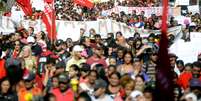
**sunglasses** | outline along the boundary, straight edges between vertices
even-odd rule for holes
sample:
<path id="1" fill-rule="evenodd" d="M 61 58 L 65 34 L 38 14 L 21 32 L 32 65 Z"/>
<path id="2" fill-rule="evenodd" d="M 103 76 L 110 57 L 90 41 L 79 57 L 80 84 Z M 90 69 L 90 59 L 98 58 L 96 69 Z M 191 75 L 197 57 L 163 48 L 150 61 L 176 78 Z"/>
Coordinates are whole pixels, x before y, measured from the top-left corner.
<path id="1" fill-rule="evenodd" d="M 68 82 L 61 82 L 60 80 L 59 84 L 68 84 Z"/>

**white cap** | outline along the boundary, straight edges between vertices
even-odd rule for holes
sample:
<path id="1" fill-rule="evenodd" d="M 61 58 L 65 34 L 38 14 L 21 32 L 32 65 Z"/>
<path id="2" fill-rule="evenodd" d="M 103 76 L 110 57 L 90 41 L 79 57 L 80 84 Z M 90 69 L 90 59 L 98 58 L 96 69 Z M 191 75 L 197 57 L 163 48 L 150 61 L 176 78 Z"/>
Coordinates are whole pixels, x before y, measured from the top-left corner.
<path id="1" fill-rule="evenodd" d="M 80 52 L 84 50 L 80 45 L 76 45 L 73 47 L 73 51 L 76 51 Z"/>
<path id="2" fill-rule="evenodd" d="M 188 99 L 192 99 L 192 101 L 197 101 L 197 98 L 195 94 L 194 93 L 190 93 L 185 96 L 186 101 Z"/>
<path id="3" fill-rule="evenodd" d="M 130 97 L 131 95 L 132 99 L 136 99 L 136 97 L 141 96 L 143 96 L 143 93 L 140 91 L 136 90 L 132 92 L 131 91 Z"/>
<path id="4" fill-rule="evenodd" d="M 30 43 L 35 43 L 35 41 L 34 37 L 30 36 L 27 38 L 27 42 Z"/>

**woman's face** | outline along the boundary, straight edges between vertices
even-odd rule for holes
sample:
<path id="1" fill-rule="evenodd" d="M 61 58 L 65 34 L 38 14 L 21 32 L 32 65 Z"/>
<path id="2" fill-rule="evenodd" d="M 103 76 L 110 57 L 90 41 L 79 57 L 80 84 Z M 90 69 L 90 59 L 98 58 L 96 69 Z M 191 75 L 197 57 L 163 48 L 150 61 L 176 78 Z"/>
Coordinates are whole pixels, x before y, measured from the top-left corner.
<path id="1" fill-rule="evenodd" d="M 94 30 L 90 30 L 90 33 L 94 35 L 95 34 L 96 34 Z"/>
<path id="2" fill-rule="evenodd" d="M 75 76 L 76 76 L 77 73 L 76 72 L 73 68 L 70 68 L 69 71 L 69 77 L 71 78 Z"/>
<path id="3" fill-rule="evenodd" d="M 36 39 L 41 39 L 42 37 L 42 36 L 41 32 L 40 32 L 36 34 Z"/>
<path id="4" fill-rule="evenodd" d="M 141 44 L 142 44 L 141 41 L 137 41 L 136 44 L 136 48 L 140 48 Z"/>
<path id="5" fill-rule="evenodd" d="M 128 53 L 124 56 L 124 63 L 127 64 L 131 63 L 132 59 L 131 55 Z"/>
<path id="6" fill-rule="evenodd" d="M 135 89 L 141 91 L 145 88 L 144 87 L 145 84 L 141 77 L 137 77 L 136 80 L 136 84 Z"/>
<path id="7" fill-rule="evenodd" d="M 144 80 L 143 82 L 142 78 L 138 77 L 136 79 L 136 85 L 144 85 Z"/>
<path id="8" fill-rule="evenodd" d="M 141 62 L 139 61 L 135 62 L 134 63 L 134 67 L 135 69 L 140 71 L 142 67 Z"/>
<path id="9" fill-rule="evenodd" d="M 19 40 L 21 37 L 19 33 L 15 33 L 15 37 L 14 35 L 15 39 L 15 40 Z"/>
<path id="10" fill-rule="evenodd" d="M 116 34 L 117 39 L 121 37 L 121 35 L 120 34 Z"/>
<path id="11" fill-rule="evenodd" d="M 184 67 L 182 64 L 177 64 L 177 68 L 181 71 L 183 71 Z"/>
<path id="12" fill-rule="evenodd" d="M 117 70 L 113 67 L 109 67 L 107 71 L 108 75 L 110 75 Z"/>
<path id="13" fill-rule="evenodd" d="M 2 82 L 1 87 L 1 92 L 3 93 L 7 93 L 10 87 L 10 82 L 7 80 L 6 80 Z"/>
<path id="14" fill-rule="evenodd" d="M 18 50 L 16 51 L 20 50 L 20 42 L 19 41 L 15 41 L 15 50 Z"/>
<path id="15" fill-rule="evenodd" d="M 114 86 L 118 86 L 119 84 L 119 79 L 117 75 L 115 74 L 113 74 L 110 78 L 110 85 Z"/>
<path id="16" fill-rule="evenodd" d="M 97 79 L 97 74 L 95 72 L 91 72 L 88 77 L 89 78 L 89 82 L 90 84 L 94 84 L 96 79 Z"/>

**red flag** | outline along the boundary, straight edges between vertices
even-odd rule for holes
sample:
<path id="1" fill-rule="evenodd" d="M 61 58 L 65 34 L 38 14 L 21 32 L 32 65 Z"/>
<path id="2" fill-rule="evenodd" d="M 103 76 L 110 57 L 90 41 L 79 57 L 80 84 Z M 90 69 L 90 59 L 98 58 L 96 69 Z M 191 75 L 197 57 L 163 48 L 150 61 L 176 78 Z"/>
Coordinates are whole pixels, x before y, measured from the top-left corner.
<path id="1" fill-rule="evenodd" d="M 44 8 L 45 8 L 43 12 L 44 13 L 42 17 L 42 21 L 43 21 L 46 27 L 46 29 L 48 33 L 48 37 L 51 41 L 56 39 L 56 34 L 57 36 L 56 31 L 56 17 L 54 7 L 54 0 L 45 0 L 45 4 Z"/>
<path id="2" fill-rule="evenodd" d="M 91 1 L 87 0 L 74 0 L 74 3 L 78 4 L 82 6 L 85 6 L 89 8 L 93 8 L 94 5 Z"/>
<path id="3" fill-rule="evenodd" d="M 32 6 L 30 2 L 30 0 L 16 0 L 17 3 L 22 9 L 25 14 L 26 15 L 27 15 L 31 16 L 32 14 Z"/>
<path id="4" fill-rule="evenodd" d="M 167 29 L 167 23 L 168 5 L 168 0 L 163 0 L 163 8 L 162 25 L 161 36 L 159 52 L 158 54 L 159 60 L 157 64 L 157 70 L 156 79 L 157 77 L 156 86 L 156 90 L 157 92 L 156 97 L 156 101 L 174 101 L 173 84 L 173 68 L 171 67 L 168 52 L 168 46 Z"/>

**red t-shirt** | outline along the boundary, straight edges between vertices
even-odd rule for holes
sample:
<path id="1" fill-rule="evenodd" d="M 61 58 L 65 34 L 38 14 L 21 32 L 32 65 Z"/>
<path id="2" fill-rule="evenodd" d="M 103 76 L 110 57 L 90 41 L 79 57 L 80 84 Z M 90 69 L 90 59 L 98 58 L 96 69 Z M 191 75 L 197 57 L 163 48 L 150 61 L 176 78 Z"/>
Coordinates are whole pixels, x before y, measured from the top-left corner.
<path id="1" fill-rule="evenodd" d="M 193 77 L 191 72 L 185 72 L 181 74 L 178 79 L 177 83 L 184 89 L 188 88 L 189 86 L 190 81 L 192 78 Z M 199 79 L 201 80 L 201 75 Z"/>
<path id="2" fill-rule="evenodd" d="M 6 76 L 5 61 L 4 59 L 0 59 L 0 79 L 1 79 Z"/>
<path id="3" fill-rule="evenodd" d="M 59 88 L 55 88 L 57 89 L 53 89 L 52 92 L 56 97 L 56 100 L 59 101 L 74 101 L 74 93 L 72 89 L 68 89 L 66 92 L 62 93 L 60 92 Z"/>

